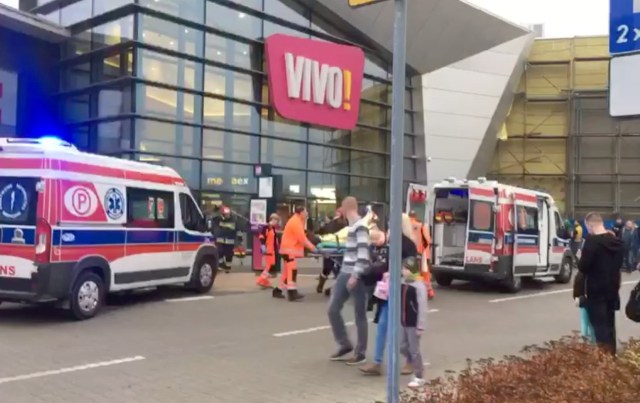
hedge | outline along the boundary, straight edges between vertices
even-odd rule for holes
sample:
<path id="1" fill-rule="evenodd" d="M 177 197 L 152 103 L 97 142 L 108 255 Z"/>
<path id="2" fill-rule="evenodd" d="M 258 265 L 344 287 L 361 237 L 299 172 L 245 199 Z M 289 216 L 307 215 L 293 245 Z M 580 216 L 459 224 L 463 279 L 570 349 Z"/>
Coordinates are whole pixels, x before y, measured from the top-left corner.
<path id="1" fill-rule="evenodd" d="M 467 368 L 458 373 L 448 372 L 444 377 L 433 380 L 423 389 L 403 393 L 401 399 L 403 403 L 635 403 L 640 402 L 640 341 L 634 339 L 623 345 L 616 359 L 595 346 L 585 343 L 577 337 L 568 337 L 557 341 L 548 342 L 541 346 L 529 346 L 524 348 L 521 356 L 507 356 L 500 360 L 488 359 L 473 362 L 467 359 Z"/>

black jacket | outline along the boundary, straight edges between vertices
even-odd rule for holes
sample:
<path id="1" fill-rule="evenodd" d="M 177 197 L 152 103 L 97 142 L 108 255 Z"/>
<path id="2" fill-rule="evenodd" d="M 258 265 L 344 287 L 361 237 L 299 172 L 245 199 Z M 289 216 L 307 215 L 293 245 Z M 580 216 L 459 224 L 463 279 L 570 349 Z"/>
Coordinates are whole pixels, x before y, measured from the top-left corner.
<path id="1" fill-rule="evenodd" d="M 418 323 L 419 310 L 418 293 L 416 288 L 407 284 L 401 284 L 401 325 L 404 327 L 417 327 Z"/>
<path id="2" fill-rule="evenodd" d="M 365 285 L 370 287 L 375 286 L 376 282 L 381 280 L 383 276 L 389 269 L 388 260 L 388 248 L 386 245 L 381 252 L 386 255 L 382 261 L 372 263 L 370 272 L 365 276 L 362 279 Z M 401 259 L 403 260 L 409 257 L 415 257 L 418 255 L 416 246 L 414 241 L 402 234 Z M 388 301 L 379 300 L 372 295 L 371 294 L 369 301 L 371 302 L 368 310 L 372 310 L 375 303 L 376 309 L 374 320 L 374 323 L 378 323 L 380 312 L 380 304 L 384 304 Z"/>
<path id="3" fill-rule="evenodd" d="M 213 218 L 212 223 L 212 232 L 215 239 L 215 242 L 225 244 L 235 244 L 238 234 L 238 227 L 237 222 L 233 216 L 226 218 L 218 216 Z"/>
<path id="4" fill-rule="evenodd" d="M 347 221 L 341 218 L 337 218 L 339 219 L 334 219 L 327 223 L 321 226 L 320 228 L 316 233 L 319 235 L 334 234 L 342 229 L 347 226 Z"/>
<path id="5" fill-rule="evenodd" d="M 624 246 L 621 240 L 607 233 L 599 235 L 592 235 L 587 238 L 583 246 L 581 258 L 578 265 L 579 270 L 584 276 L 584 291 L 587 301 L 602 301 L 613 303 L 618 310 L 620 302 L 619 295 L 619 290 L 621 282 L 621 270 L 624 254 Z"/>
<path id="6" fill-rule="evenodd" d="M 618 239 L 622 237 L 622 233 L 624 228 L 624 224 L 620 223 L 615 223 L 612 229 L 612 230 Z"/>
<path id="7" fill-rule="evenodd" d="M 388 247 L 386 244 L 383 248 L 378 248 L 373 255 L 379 257 L 371 264 L 371 270 L 363 276 L 363 281 L 365 285 L 373 286 L 382 279 L 384 273 L 388 272 Z M 409 257 L 415 257 L 418 255 L 416 246 L 414 242 L 403 234 L 402 236 L 401 255 L 401 261 Z"/>

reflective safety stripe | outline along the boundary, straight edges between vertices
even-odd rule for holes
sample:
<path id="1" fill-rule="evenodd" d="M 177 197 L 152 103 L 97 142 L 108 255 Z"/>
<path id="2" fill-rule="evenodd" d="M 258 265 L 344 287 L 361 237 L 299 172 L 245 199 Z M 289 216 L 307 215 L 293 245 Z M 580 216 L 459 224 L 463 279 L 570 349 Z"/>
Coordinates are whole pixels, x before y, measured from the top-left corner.
<path id="1" fill-rule="evenodd" d="M 235 243 L 235 238 L 234 240 L 221 238 L 217 238 L 216 241 L 217 243 L 229 245 L 234 245 Z"/>

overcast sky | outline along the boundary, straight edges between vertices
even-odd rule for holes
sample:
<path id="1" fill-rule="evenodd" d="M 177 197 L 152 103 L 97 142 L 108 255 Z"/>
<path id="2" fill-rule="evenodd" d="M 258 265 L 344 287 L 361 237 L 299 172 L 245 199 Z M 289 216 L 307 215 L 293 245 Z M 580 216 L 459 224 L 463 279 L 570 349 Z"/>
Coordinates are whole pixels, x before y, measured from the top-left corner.
<path id="1" fill-rule="evenodd" d="M 545 37 L 567 37 L 593 35 L 606 35 L 608 31 L 609 0 L 465 0 L 511 21 L 523 25 L 541 23 L 545 25 Z"/>
<path id="2" fill-rule="evenodd" d="M 1 3 L 12 6 L 16 8 L 18 8 L 18 6 L 19 0 L 0 0 L 0 4 Z"/>
<path id="3" fill-rule="evenodd" d="M 609 0 L 465 0 L 518 24 L 524 25 L 542 22 L 545 26 L 545 36 L 552 37 L 566 37 L 590 35 L 603 35 L 608 33 L 608 16 Z M 19 0 L 0 0 L 2 3 L 17 7 Z"/>

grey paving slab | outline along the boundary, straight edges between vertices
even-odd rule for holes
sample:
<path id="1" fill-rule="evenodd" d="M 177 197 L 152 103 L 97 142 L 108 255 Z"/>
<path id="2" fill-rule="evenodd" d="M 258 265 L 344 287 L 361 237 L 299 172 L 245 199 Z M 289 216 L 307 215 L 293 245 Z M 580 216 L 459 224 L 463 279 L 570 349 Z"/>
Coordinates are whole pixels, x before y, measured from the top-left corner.
<path id="1" fill-rule="evenodd" d="M 384 378 L 365 378 L 356 369 L 326 360 L 335 347 L 326 320 L 327 299 L 308 290 L 308 298 L 300 304 L 271 299 L 268 292 L 257 292 L 246 279 L 226 279 L 226 286 L 237 290 L 230 294 L 217 287 L 213 299 L 184 302 L 165 302 L 167 298 L 178 298 L 180 293 L 166 291 L 117 299 L 99 317 L 87 322 L 67 322 L 62 314 L 45 310 L 8 305 L 0 307 L 0 356 L 4 365 L 0 365 L 0 403 L 78 403 L 83 402 L 166 403 L 241 403 L 297 402 L 314 403 L 371 403 L 384 397 Z M 562 336 L 579 327 L 579 315 L 567 291 L 496 303 L 488 301 L 511 296 L 486 287 L 461 284 L 439 292 L 429 307 L 440 311 L 429 315 L 429 328 L 424 337 L 423 354 L 430 363 L 426 373 L 434 378 L 448 369 L 462 369 L 466 358 L 498 357 L 519 352 L 522 346 Z M 142 355 L 143 360 L 116 365 L 6 382 L 8 378 L 120 359 Z M 619 316 L 620 338 L 640 337 L 640 326 Z M 521 296 L 569 289 L 565 286 L 535 283 L 527 286 Z M 273 334 L 312 328 L 317 330 L 280 337 Z M 351 321 L 352 311 L 347 305 L 344 318 Z M 372 345 L 376 329 L 372 323 L 370 338 Z M 623 291 L 625 297 L 630 289 L 628 285 Z"/>

